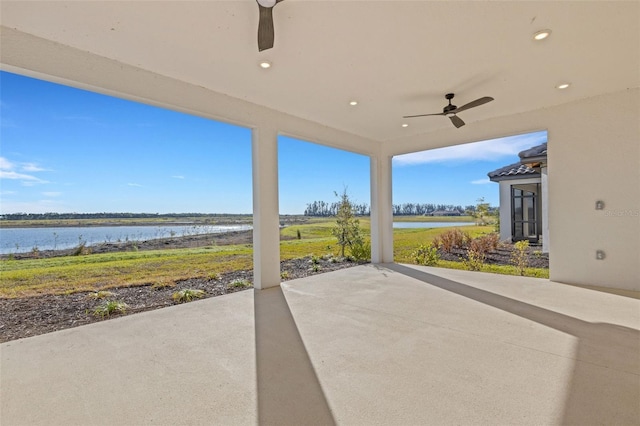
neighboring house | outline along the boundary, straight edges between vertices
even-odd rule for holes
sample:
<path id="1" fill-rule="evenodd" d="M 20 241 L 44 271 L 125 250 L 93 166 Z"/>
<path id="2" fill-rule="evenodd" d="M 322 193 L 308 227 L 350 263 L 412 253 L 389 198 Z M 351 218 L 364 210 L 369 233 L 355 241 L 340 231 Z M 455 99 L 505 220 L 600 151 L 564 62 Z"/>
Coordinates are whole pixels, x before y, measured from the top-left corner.
<path id="1" fill-rule="evenodd" d="M 543 252 L 548 252 L 549 241 L 548 230 L 548 212 L 547 155 L 547 142 L 519 153 L 520 162 L 506 166 L 488 173 L 490 180 L 500 184 L 500 239 L 512 241 L 528 240 L 532 243 L 541 244 Z"/>
<path id="2" fill-rule="evenodd" d="M 430 216 L 461 216 L 460 212 L 456 210 L 436 210 L 431 213 Z"/>

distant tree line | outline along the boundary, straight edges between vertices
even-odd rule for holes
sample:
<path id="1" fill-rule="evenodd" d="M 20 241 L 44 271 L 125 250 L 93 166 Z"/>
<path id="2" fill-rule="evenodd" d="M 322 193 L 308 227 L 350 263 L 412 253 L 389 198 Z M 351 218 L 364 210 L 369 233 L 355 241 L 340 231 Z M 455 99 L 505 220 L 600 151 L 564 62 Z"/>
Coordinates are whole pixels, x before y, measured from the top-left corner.
<path id="1" fill-rule="evenodd" d="M 476 213 L 477 205 L 467 205 L 467 206 L 447 204 L 419 203 L 404 203 L 402 204 L 393 204 L 392 209 L 394 216 L 412 216 L 423 215 L 427 216 L 435 214 L 449 213 L 457 215 L 472 215 Z M 318 216 L 322 217 L 331 216 L 336 216 L 340 203 L 336 202 L 330 203 L 323 201 L 316 201 L 308 203 L 304 212 L 304 216 Z M 368 204 L 364 203 L 362 204 L 352 204 L 354 209 L 354 214 L 358 216 L 366 216 L 370 215 L 370 208 Z M 493 212 L 497 208 L 488 207 L 489 212 Z"/>
<path id="2" fill-rule="evenodd" d="M 317 216 L 321 217 L 336 216 L 342 203 L 340 202 L 329 203 L 324 201 L 315 201 L 308 204 L 304 212 L 304 216 Z M 370 213 L 370 209 L 367 203 L 359 204 L 351 203 L 351 206 L 355 215 L 360 216 L 368 216 Z"/>
<path id="3" fill-rule="evenodd" d="M 124 219 L 166 218 L 197 217 L 221 217 L 230 216 L 230 214 L 206 213 L 169 213 L 165 214 L 153 213 L 109 213 L 105 212 L 99 213 L 55 213 L 16 213 L 0 215 L 0 220 L 52 220 L 75 219 Z M 233 216 L 246 216 L 239 214 L 233 214 Z"/>

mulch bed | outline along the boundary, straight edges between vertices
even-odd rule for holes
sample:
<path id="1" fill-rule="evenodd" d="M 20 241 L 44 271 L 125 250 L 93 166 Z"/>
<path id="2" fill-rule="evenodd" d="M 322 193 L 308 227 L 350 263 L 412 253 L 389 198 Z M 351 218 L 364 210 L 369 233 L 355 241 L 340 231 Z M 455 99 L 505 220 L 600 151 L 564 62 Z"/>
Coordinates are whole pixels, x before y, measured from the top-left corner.
<path id="1" fill-rule="evenodd" d="M 499 265 L 511 265 L 512 254 L 514 250 L 513 245 L 502 243 L 496 250 L 486 254 L 485 263 Z M 527 250 L 527 266 L 535 268 L 549 268 L 549 258 L 548 253 L 541 253 L 541 247 L 530 246 Z M 461 262 L 468 259 L 467 253 L 466 249 L 454 248 L 448 254 L 441 249 L 437 250 L 441 260 L 456 261 Z"/>

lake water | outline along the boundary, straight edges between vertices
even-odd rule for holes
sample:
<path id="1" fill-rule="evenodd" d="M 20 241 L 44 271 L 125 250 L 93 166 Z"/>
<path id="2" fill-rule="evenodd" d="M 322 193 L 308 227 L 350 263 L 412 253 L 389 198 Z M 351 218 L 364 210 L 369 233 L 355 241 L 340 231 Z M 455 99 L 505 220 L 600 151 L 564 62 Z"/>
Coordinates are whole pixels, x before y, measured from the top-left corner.
<path id="1" fill-rule="evenodd" d="M 252 229 L 251 225 L 184 225 L 180 226 L 108 226 L 86 227 L 54 227 L 32 228 L 0 228 L 0 254 L 29 252 L 36 246 L 39 250 L 66 249 L 77 247 L 82 240 L 88 246 L 105 242 L 115 242 L 142 241 L 154 239 L 185 236 L 248 230 Z"/>
<path id="2" fill-rule="evenodd" d="M 67 249 L 77 247 L 82 240 L 88 246 L 105 242 L 115 242 L 142 241 L 154 239 L 185 236 L 248 230 L 252 229 L 252 225 L 183 225 L 181 226 L 109 226 L 87 227 L 55 227 L 33 228 L 0 228 L 0 254 L 20 253 L 29 252 L 36 246 L 38 250 Z M 436 228 L 474 225 L 474 222 L 393 222 L 393 228 Z"/>

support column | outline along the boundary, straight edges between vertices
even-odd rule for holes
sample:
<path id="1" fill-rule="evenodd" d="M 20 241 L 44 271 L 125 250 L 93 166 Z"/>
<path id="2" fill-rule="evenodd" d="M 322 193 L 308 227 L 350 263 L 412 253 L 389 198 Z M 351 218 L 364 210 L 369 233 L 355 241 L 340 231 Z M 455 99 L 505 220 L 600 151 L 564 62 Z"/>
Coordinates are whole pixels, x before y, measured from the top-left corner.
<path id="1" fill-rule="evenodd" d="M 372 156 L 370 160 L 371 216 L 371 259 L 372 263 L 388 263 L 393 262 L 393 225 L 392 202 L 392 156 Z"/>
<path id="2" fill-rule="evenodd" d="M 549 200 L 548 193 L 548 170 L 546 165 L 541 168 L 541 196 L 539 200 L 542 204 L 542 221 L 542 253 L 549 253 L 550 242 L 549 235 L 549 231 L 548 214 L 549 208 L 548 204 Z"/>
<path id="3" fill-rule="evenodd" d="M 277 130 L 270 128 L 253 128 L 252 135 L 253 204 L 253 237 L 254 289 L 263 289 L 280 285 L 280 259 L 279 242 L 280 238 L 279 225 L 278 172 Z"/>

